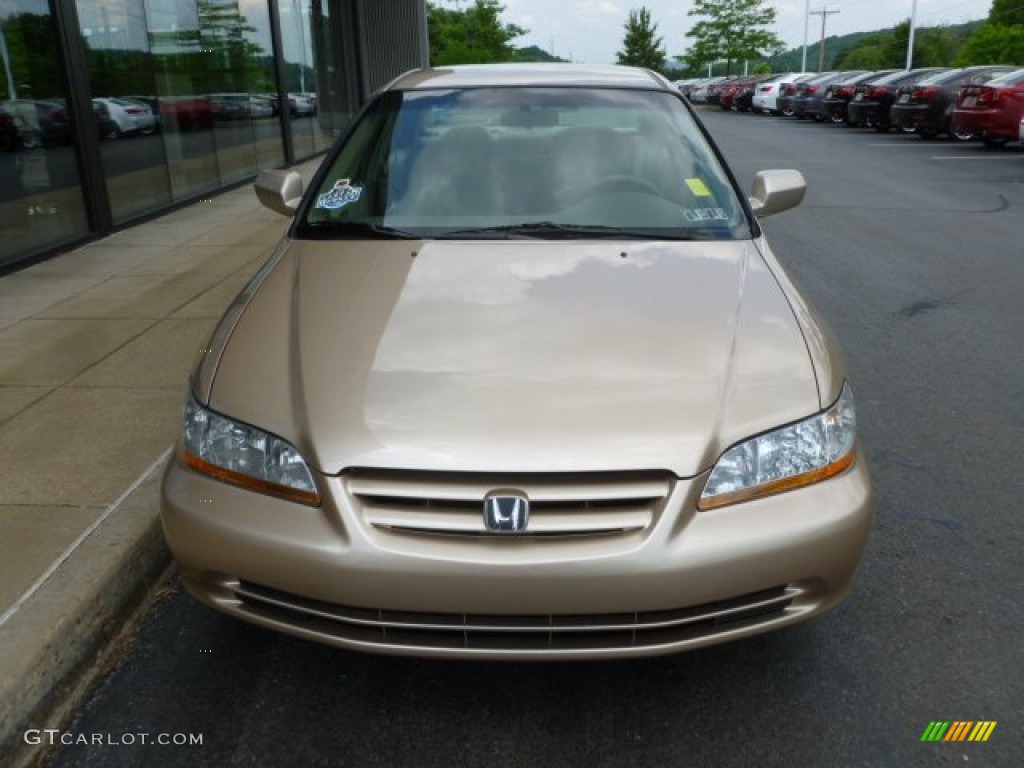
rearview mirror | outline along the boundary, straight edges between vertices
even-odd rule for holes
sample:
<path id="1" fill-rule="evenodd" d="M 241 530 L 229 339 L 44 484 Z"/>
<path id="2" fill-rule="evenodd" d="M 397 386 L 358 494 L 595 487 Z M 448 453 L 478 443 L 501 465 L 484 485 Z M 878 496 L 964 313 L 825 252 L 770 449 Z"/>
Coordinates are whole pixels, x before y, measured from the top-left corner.
<path id="1" fill-rule="evenodd" d="M 303 183 L 300 174 L 294 171 L 274 170 L 264 170 L 259 174 L 254 185 L 256 194 L 261 204 L 274 211 L 287 216 L 293 216 L 297 209 L 303 193 Z"/>
<path id="2" fill-rule="evenodd" d="M 759 217 L 764 217 L 790 209 L 798 205 L 803 199 L 806 189 L 806 182 L 802 174 L 795 170 L 767 170 L 758 172 L 754 178 L 749 201 L 754 214 Z"/>

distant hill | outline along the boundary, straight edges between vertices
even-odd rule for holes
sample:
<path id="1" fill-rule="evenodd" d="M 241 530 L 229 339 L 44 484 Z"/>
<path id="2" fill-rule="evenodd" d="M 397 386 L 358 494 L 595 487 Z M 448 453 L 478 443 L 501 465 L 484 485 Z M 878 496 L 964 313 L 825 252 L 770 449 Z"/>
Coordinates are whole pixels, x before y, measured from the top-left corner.
<path id="1" fill-rule="evenodd" d="M 847 50 L 851 49 L 863 38 L 874 35 L 884 35 L 892 32 L 892 27 L 868 32 L 851 33 L 846 35 L 825 37 L 825 70 L 833 68 Z M 777 72 L 799 71 L 802 62 L 803 48 L 799 46 L 767 60 L 772 70 Z M 917 27 L 917 34 L 944 28 L 961 40 L 965 39 L 979 26 L 984 23 L 982 19 L 961 24 L 942 27 Z M 807 68 L 812 71 L 817 70 L 820 44 L 816 40 L 813 44 L 809 44 L 807 50 Z"/>
<path id="2" fill-rule="evenodd" d="M 543 62 L 566 63 L 568 60 L 552 55 L 538 46 L 534 45 L 515 49 L 515 57 L 512 61 L 525 62 Z"/>

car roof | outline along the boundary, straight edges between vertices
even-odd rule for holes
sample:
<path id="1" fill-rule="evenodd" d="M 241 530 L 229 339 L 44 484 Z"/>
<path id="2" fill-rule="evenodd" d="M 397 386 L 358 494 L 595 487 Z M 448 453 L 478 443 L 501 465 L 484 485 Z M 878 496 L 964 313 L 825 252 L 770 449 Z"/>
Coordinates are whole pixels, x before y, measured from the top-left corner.
<path id="1" fill-rule="evenodd" d="M 514 86 L 569 86 L 610 87 L 643 90 L 663 90 L 674 91 L 672 84 L 660 75 L 645 69 L 619 66 L 591 66 L 572 64 L 526 63 L 512 64 L 464 65 L 411 71 L 401 76 L 388 85 L 384 90 L 407 90 Z"/>

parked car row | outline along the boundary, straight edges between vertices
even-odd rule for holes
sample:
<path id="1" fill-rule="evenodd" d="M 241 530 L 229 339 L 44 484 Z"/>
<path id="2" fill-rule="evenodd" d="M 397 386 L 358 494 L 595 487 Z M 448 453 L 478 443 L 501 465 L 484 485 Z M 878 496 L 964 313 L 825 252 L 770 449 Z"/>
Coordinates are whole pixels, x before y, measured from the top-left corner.
<path id="1" fill-rule="evenodd" d="M 978 139 L 991 146 L 1001 146 L 1021 139 L 1024 123 L 1024 68 L 1005 65 L 982 65 L 962 68 L 922 68 L 910 70 L 849 71 L 813 73 L 787 73 L 734 78 L 714 78 L 676 83 L 678 88 L 695 104 L 716 104 L 724 110 L 770 114 L 871 128 L 883 133 L 895 128 L 929 139 L 943 134 L 960 141 Z"/>
<path id="2" fill-rule="evenodd" d="M 100 139 L 110 140 L 133 136 L 151 135 L 163 125 L 178 131 L 209 129 L 215 122 L 276 117 L 281 113 L 278 94 L 214 93 L 192 96 L 164 97 L 137 95 L 93 97 L 91 101 L 93 114 Z M 0 102 L 0 151 L 20 151 L 45 145 L 66 144 L 72 140 L 73 131 L 66 99 L 53 97 L 42 99 L 12 99 Z M 317 112 L 317 96 L 311 93 L 289 93 L 287 98 L 291 117 L 315 116 Z"/>

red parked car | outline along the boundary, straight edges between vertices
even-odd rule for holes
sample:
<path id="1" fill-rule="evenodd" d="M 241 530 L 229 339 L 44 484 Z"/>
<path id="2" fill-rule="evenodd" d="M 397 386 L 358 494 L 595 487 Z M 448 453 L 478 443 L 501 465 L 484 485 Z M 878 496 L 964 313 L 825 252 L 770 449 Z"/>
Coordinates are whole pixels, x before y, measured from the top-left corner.
<path id="1" fill-rule="evenodd" d="M 724 110 L 749 111 L 751 104 L 754 89 L 758 83 L 771 77 L 770 73 L 748 76 L 735 81 L 721 94 L 719 105 Z"/>
<path id="2" fill-rule="evenodd" d="M 967 132 L 957 130 L 951 121 L 959 89 L 966 86 L 979 86 L 1015 70 L 1015 67 L 983 65 L 948 71 L 911 85 L 902 86 L 898 91 L 898 96 L 890 111 L 890 117 L 893 125 L 906 131 L 913 128 L 922 138 L 931 139 L 944 132 L 955 140 L 967 140 L 974 138 Z"/>
<path id="3" fill-rule="evenodd" d="M 1024 118 L 1024 68 L 990 81 L 983 85 L 970 85 L 960 89 L 953 118 L 954 124 L 959 131 L 973 134 L 987 145 L 997 147 L 1020 139 L 1020 124 Z"/>

